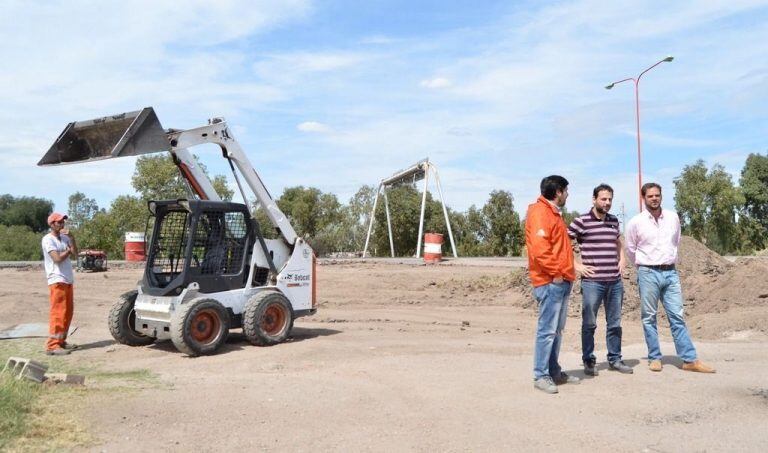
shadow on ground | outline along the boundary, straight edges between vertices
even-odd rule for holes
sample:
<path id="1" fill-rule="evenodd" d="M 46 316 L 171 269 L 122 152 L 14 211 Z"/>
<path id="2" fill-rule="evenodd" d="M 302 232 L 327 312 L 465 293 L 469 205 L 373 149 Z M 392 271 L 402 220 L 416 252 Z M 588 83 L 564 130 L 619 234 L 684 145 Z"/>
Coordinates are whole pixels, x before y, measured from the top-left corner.
<path id="1" fill-rule="evenodd" d="M 578 369 L 570 370 L 564 370 L 567 374 L 575 376 L 583 380 L 590 379 L 594 379 L 596 376 L 586 375 L 582 367 Z M 609 367 L 608 362 L 598 362 L 595 367 L 598 373 L 620 373 L 617 371 L 611 370 Z M 634 359 L 628 359 L 623 361 L 626 365 L 634 369 L 640 364 L 640 360 Z"/>

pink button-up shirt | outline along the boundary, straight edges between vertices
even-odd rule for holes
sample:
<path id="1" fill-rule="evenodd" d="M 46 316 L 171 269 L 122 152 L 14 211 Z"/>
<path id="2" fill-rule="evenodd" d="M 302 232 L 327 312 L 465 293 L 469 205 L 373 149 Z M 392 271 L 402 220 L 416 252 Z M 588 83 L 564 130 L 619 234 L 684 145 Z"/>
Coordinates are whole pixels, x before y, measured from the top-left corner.
<path id="1" fill-rule="evenodd" d="M 678 215 L 673 211 L 663 209 L 657 221 L 650 212 L 644 211 L 633 217 L 627 225 L 625 236 L 627 254 L 632 263 L 636 265 L 667 265 L 676 263 L 681 234 L 681 228 Z"/>

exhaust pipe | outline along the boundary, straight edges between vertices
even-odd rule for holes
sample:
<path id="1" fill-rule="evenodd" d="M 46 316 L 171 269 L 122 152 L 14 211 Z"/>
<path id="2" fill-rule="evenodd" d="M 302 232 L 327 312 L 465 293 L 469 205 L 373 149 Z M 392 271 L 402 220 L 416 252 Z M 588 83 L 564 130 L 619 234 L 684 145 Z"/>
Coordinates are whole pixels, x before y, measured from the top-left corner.
<path id="1" fill-rule="evenodd" d="M 69 123 L 37 165 L 47 166 L 107 159 L 126 156 L 134 156 L 163 151 L 170 151 L 171 147 L 165 131 L 162 127 L 152 107 L 147 107 L 141 110 L 84 121 Z"/>

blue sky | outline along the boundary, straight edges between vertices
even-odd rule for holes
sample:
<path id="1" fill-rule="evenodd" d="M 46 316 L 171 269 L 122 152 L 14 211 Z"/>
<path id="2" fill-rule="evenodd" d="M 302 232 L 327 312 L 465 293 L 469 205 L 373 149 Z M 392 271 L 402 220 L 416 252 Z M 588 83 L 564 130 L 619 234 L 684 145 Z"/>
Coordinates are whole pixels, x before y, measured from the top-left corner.
<path id="1" fill-rule="evenodd" d="M 616 188 L 614 212 L 624 203 L 628 216 L 637 211 L 634 93 L 630 82 L 606 91 L 604 85 L 636 74 L 669 54 L 676 58 L 644 74 L 640 86 L 644 181 L 655 180 L 667 188 L 666 206 L 672 207 L 672 179 L 697 159 L 723 164 L 736 180 L 748 154 L 768 151 L 768 60 L 766 54 L 768 7 L 767 1 L 571 1 L 567 2 L 335 1 L 190 1 L 73 1 L 29 2 L 0 0 L 4 17 L 0 32 L 0 100 L 0 158 L 5 175 L 0 180 L 0 193 L 50 198 L 59 210 L 65 210 L 69 194 L 80 190 L 106 208 L 117 195 L 131 193 L 132 158 L 40 169 L 36 163 L 68 122 L 153 106 L 165 128 L 193 128 L 214 116 L 225 117 L 272 194 L 294 185 L 314 186 L 345 201 L 363 184 L 375 185 L 379 180 L 427 156 L 437 165 L 447 203 L 458 210 L 485 203 L 491 190 L 510 190 L 520 211 L 537 196 L 541 177 L 559 173 L 571 181 L 568 208 L 582 210 L 589 206 L 592 187 L 604 181 Z M 230 174 L 216 149 L 193 149 L 213 173 Z"/>

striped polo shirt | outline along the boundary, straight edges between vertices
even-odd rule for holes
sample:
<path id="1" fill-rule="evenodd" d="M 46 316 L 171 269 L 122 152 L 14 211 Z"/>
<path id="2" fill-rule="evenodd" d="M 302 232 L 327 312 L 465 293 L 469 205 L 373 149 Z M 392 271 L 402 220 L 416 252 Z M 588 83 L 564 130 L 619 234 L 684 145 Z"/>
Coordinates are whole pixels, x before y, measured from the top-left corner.
<path id="1" fill-rule="evenodd" d="M 569 236 L 578 242 L 581 252 L 582 264 L 595 267 L 595 277 L 582 276 L 582 280 L 601 281 L 614 281 L 620 278 L 619 265 L 619 249 L 616 244 L 620 235 L 618 218 L 607 212 L 603 220 L 598 219 L 591 208 L 587 213 L 581 215 L 573 220 L 568 229 Z"/>

